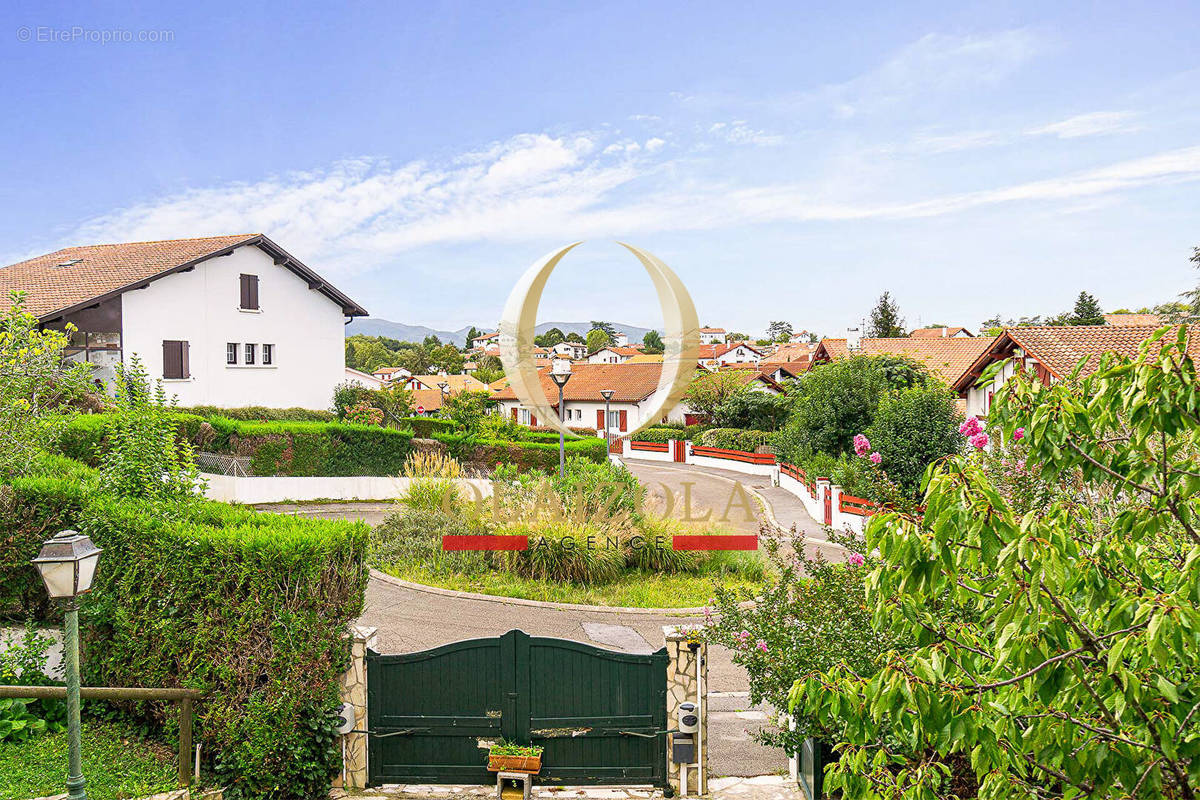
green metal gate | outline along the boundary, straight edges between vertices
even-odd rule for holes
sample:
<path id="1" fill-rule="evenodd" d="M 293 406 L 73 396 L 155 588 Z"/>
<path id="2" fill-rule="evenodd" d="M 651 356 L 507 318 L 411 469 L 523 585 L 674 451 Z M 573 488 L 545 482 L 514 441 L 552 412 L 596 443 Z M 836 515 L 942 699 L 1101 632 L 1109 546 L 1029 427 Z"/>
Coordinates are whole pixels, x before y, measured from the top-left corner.
<path id="1" fill-rule="evenodd" d="M 417 653 L 392 655 L 367 653 L 368 690 L 369 768 L 371 786 L 387 783 L 435 783 L 488 784 L 495 779 L 486 769 L 487 743 L 502 738 L 545 747 L 539 781 L 544 784 L 573 785 L 604 784 L 652 784 L 666 787 L 666 649 L 645 656 L 616 652 L 569 640 L 533 637 L 515 629 L 499 637 L 461 641 Z"/>

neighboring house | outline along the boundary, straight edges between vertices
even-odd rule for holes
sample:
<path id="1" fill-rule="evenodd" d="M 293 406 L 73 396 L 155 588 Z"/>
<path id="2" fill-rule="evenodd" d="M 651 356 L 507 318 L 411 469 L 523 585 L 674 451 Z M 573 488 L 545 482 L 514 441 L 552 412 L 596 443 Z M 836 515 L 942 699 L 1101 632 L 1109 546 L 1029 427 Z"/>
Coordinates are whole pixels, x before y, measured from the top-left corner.
<path id="1" fill-rule="evenodd" d="M 466 374 L 449 375 L 445 374 L 434 374 L 430 375 L 410 375 L 404 383 L 404 388 L 411 391 L 422 390 L 440 390 L 440 384 L 446 384 L 448 389 L 452 393 L 463 391 L 478 391 L 487 389 L 486 384 Z"/>
<path id="2" fill-rule="evenodd" d="M 729 367 L 722 370 L 738 375 L 749 391 L 753 391 L 776 395 L 783 393 L 783 388 L 774 378 L 762 371 L 755 364 L 737 367 Z"/>
<path id="3" fill-rule="evenodd" d="M 1095 371 L 1102 354 L 1111 353 L 1131 357 L 1136 356 L 1142 343 L 1161 327 L 1156 325 L 1131 326 L 1121 325 L 1099 325 L 1095 326 L 1031 326 L 1007 328 L 961 374 L 951 387 L 966 401 L 966 414 L 973 416 L 987 416 L 994 394 L 1019 369 L 1028 370 L 1045 384 L 1053 383 L 1072 373 L 1078 363 L 1086 358 L 1080 375 L 1087 376 Z M 1188 325 L 1188 352 L 1194 358 L 1200 358 L 1200 325 Z M 988 384 L 977 386 L 977 382 L 990 365 L 1001 361 L 1008 361 Z"/>
<path id="4" fill-rule="evenodd" d="M 699 328 L 700 342 L 703 345 L 718 344 L 725 344 L 727 337 L 727 333 L 725 329 L 721 328 L 706 328 Z"/>
<path id="5" fill-rule="evenodd" d="M 581 360 L 587 358 L 588 352 L 586 344 L 577 342 L 564 341 L 554 345 L 551 349 L 555 356 L 575 360 Z"/>
<path id="6" fill-rule="evenodd" d="M 791 342 L 777 347 L 759 363 L 765 366 L 767 364 L 794 364 L 801 362 L 807 364 L 818 347 L 818 343 L 800 342 Z"/>
<path id="7" fill-rule="evenodd" d="M 812 356 L 810 369 L 822 363 L 843 359 L 853 355 L 875 356 L 888 354 L 904 356 L 915 362 L 924 364 L 930 373 L 948 386 L 952 386 L 979 356 L 987 350 L 993 339 L 986 337 L 963 337 L 945 338 L 925 337 L 867 338 L 858 339 L 856 349 L 849 346 L 854 340 L 840 339 L 825 339 L 820 342 Z"/>
<path id="8" fill-rule="evenodd" d="M 355 383 L 365 388 L 372 389 L 381 389 L 385 386 L 384 381 L 373 375 L 349 367 L 345 367 L 345 381 L 349 383 Z"/>
<path id="9" fill-rule="evenodd" d="M 589 364 L 621 364 L 640 354 L 639 350 L 630 347 L 610 346 L 596 351 L 587 356 Z"/>
<path id="10" fill-rule="evenodd" d="M 98 379 L 111 380 L 115 366 L 138 356 L 152 378 L 162 378 L 169 394 L 176 395 L 181 405 L 249 406 L 328 408 L 334 387 L 345 379 L 344 321 L 368 312 L 263 234 L 242 234 L 204 238 L 71 247 L 0 268 L 0 293 L 19 289 L 27 293 L 26 309 L 46 328 L 62 329 L 69 323 L 76 325 L 67 358 L 92 363 Z"/>
<path id="11" fill-rule="evenodd" d="M 571 376 L 564 388 L 564 406 L 563 421 L 570 427 L 594 428 L 600 436 L 605 432 L 605 403 L 600 390 L 612 389 L 614 394 L 610 403 L 607 427 L 613 436 L 619 436 L 633 430 L 640 425 L 651 398 L 656 392 L 662 364 L 601 364 L 574 364 Z M 505 379 L 493 384 L 496 399 L 504 416 L 522 425 L 537 426 L 546 422 L 537 418 L 536 411 L 522 405 Z M 549 376 L 549 367 L 539 370 L 543 393 L 557 411 L 558 389 Z M 685 409 L 681 407 L 664 416 L 663 420 L 683 421 Z"/>
<path id="12" fill-rule="evenodd" d="M 913 338 L 963 338 L 975 336 L 969 330 L 963 327 L 949 326 L 944 326 L 940 327 L 915 329 L 908 335 Z"/>
<path id="13" fill-rule="evenodd" d="M 471 340 L 471 347 L 475 349 L 484 350 L 494 344 L 498 346 L 498 342 L 499 332 L 492 332 L 481 335 Z"/>
<path id="14" fill-rule="evenodd" d="M 784 381 L 797 380 L 809 367 L 808 359 L 795 362 L 761 362 L 758 366 L 760 373 L 781 385 Z"/>
<path id="15" fill-rule="evenodd" d="M 611 345 L 618 347 L 625 347 L 629 345 L 628 335 L 624 332 L 616 331 L 611 338 Z"/>
<path id="16" fill-rule="evenodd" d="M 418 416 L 433 416 L 439 413 L 443 402 L 443 395 L 440 389 L 418 389 L 410 392 L 413 406 L 413 413 Z"/>
<path id="17" fill-rule="evenodd" d="M 1103 316 L 1105 325 L 1112 326 L 1150 326 L 1159 327 L 1164 323 L 1158 315 L 1154 314 L 1124 313 L 1104 314 Z"/>
<path id="18" fill-rule="evenodd" d="M 744 342 L 719 344 L 701 345 L 699 349 L 699 362 L 701 366 L 714 371 L 722 367 L 740 364 L 757 364 L 764 358 L 761 350 Z"/>
<path id="19" fill-rule="evenodd" d="M 816 344 L 816 334 L 807 330 L 801 330 L 803 331 L 794 332 L 789 336 L 789 341 L 795 343 L 799 342 Z"/>
<path id="20" fill-rule="evenodd" d="M 390 384 L 396 382 L 404 382 L 411 376 L 411 372 L 402 367 L 392 366 L 377 368 L 371 375 L 385 384 Z"/>

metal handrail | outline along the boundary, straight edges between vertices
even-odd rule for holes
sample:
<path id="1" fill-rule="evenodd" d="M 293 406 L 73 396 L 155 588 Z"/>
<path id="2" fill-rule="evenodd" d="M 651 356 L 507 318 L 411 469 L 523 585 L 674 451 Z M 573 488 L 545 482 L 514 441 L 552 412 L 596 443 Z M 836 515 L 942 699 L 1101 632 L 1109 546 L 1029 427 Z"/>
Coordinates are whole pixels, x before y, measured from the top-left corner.
<path id="1" fill-rule="evenodd" d="M 81 687 L 79 691 L 82 698 L 112 700 L 160 700 L 180 702 L 178 779 L 180 787 L 187 787 L 192 781 L 191 762 L 193 702 L 203 698 L 204 691 L 183 688 L 103 687 Z M 63 686 L 0 686 L 0 698 L 37 699 L 67 699 L 67 688 Z"/>

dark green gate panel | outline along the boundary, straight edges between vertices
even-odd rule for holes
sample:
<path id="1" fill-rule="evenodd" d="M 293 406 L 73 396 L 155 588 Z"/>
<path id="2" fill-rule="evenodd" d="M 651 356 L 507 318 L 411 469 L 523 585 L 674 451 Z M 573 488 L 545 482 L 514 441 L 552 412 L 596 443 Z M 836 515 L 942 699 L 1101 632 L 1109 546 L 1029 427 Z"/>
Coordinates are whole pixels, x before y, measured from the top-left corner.
<path id="1" fill-rule="evenodd" d="M 529 636 L 521 631 L 511 631 L 498 638 L 463 641 L 415 654 L 389 655 L 368 654 L 369 751 L 371 783 L 492 783 L 493 775 L 486 771 L 486 742 L 502 737 L 545 747 L 539 781 L 544 784 L 666 784 L 666 649 L 650 655 L 620 653 L 573 641 Z"/>

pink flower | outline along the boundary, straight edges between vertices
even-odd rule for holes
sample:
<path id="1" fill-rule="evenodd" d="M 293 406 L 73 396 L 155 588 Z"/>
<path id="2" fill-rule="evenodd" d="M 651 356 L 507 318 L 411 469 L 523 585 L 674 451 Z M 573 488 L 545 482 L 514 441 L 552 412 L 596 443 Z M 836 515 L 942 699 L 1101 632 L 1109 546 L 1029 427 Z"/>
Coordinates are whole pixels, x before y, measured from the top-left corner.
<path id="1" fill-rule="evenodd" d="M 865 559 L 863 555 L 858 553 L 851 553 L 847 558 L 847 563 L 855 567 L 861 566 L 865 563 Z"/>
<path id="2" fill-rule="evenodd" d="M 971 445 L 978 449 L 982 449 L 987 446 L 989 439 L 988 435 L 983 432 L 979 432 L 971 437 L 969 440 Z"/>
<path id="3" fill-rule="evenodd" d="M 1018 441 L 1025 437 L 1025 428 L 1021 427 L 1015 430 L 1012 435 L 1013 441 Z"/>
<path id="4" fill-rule="evenodd" d="M 751 636 L 750 632 L 746 630 L 741 630 L 737 635 L 738 639 L 745 643 Z"/>
<path id="5" fill-rule="evenodd" d="M 858 433 L 853 438 L 853 444 L 856 455 L 860 457 L 864 456 L 870 451 L 871 447 L 869 440 L 864 434 Z"/>
<path id="6" fill-rule="evenodd" d="M 882 459 L 881 453 L 874 452 L 870 454 L 869 458 L 872 463 L 877 465 L 881 463 Z"/>
<path id="7" fill-rule="evenodd" d="M 768 648 L 767 644 L 764 640 L 760 639 L 756 643 L 756 648 L 764 653 L 768 652 Z"/>
<path id="8" fill-rule="evenodd" d="M 982 426 L 978 418 L 973 416 L 967 419 L 959 426 L 959 433 L 968 438 L 973 437 L 982 431 Z"/>

